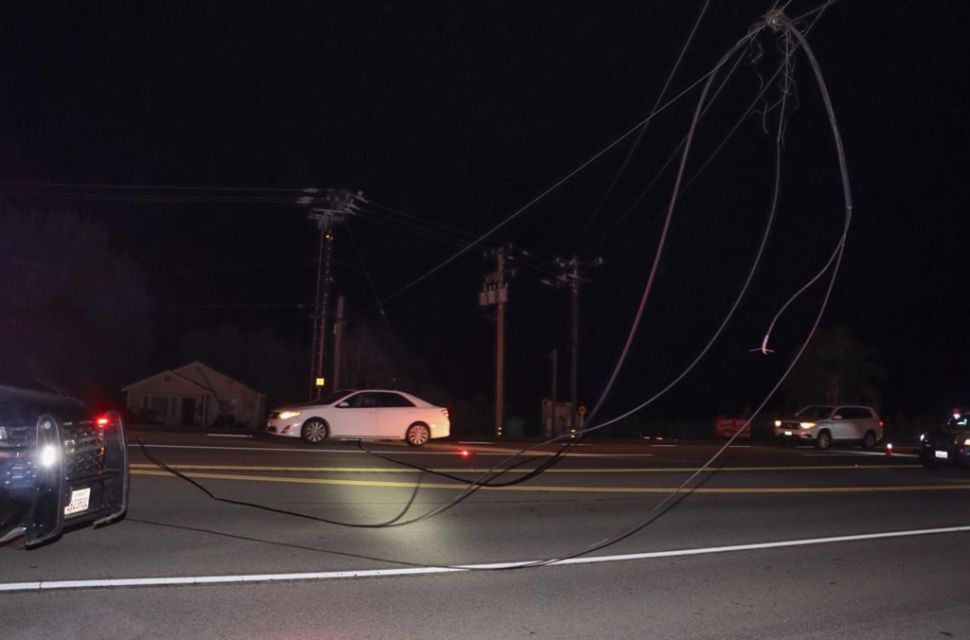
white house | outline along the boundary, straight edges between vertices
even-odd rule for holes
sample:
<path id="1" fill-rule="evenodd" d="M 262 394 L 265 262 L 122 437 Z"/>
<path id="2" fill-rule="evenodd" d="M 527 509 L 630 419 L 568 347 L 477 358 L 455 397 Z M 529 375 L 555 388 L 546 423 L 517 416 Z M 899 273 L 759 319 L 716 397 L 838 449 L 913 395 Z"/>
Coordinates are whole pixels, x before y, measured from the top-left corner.
<path id="1" fill-rule="evenodd" d="M 196 361 L 176 369 L 164 371 L 129 385 L 121 389 L 127 394 L 126 404 L 133 415 L 146 409 L 155 414 L 155 418 L 167 425 L 210 425 L 221 416 L 232 416 L 238 422 L 250 428 L 257 428 L 265 416 L 265 396 L 200 362 Z"/>

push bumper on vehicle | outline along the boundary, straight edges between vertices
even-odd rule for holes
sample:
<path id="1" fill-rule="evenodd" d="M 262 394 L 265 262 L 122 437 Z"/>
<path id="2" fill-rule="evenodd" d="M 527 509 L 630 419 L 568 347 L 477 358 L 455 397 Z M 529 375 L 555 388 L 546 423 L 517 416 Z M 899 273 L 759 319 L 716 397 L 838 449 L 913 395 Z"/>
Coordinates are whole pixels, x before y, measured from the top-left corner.
<path id="1" fill-rule="evenodd" d="M 55 407 L 36 416 L 32 424 L 23 420 L 3 419 L 0 443 L 0 544 L 22 538 L 27 548 L 52 539 L 71 526 L 89 523 L 99 526 L 123 518 L 127 508 L 129 482 L 127 445 L 121 416 L 113 411 L 95 418 L 61 413 Z"/>

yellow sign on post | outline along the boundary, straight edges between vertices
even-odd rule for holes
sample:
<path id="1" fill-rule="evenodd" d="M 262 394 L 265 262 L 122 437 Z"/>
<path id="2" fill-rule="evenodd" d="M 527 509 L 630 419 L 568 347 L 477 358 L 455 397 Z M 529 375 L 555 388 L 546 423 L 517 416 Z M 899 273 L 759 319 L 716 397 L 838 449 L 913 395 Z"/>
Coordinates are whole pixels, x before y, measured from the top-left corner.
<path id="1" fill-rule="evenodd" d="M 579 422 L 579 429 L 582 430 L 583 421 L 583 417 L 586 412 L 586 408 L 584 405 L 580 405 L 577 410 L 580 417 Z M 573 428 L 570 430 L 571 434 L 570 437 L 574 439 L 577 429 Z"/>
<path id="2" fill-rule="evenodd" d="M 325 383 L 325 379 L 321 377 L 322 378 L 316 378 L 315 381 L 315 385 L 318 387 L 323 387 Z"/>

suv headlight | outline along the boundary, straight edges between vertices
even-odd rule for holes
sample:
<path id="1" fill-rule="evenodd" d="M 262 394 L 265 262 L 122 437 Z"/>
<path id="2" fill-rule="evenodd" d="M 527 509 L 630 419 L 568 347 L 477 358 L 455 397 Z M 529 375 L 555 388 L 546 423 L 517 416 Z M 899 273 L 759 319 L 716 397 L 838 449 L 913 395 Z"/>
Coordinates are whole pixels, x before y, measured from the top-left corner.
<path id="1" fill-rule="evenodd" d="M 814 422 L 801 422 L 799 425 L 801 429 L 810 429 L 816 426 L 818 424 Z"/>
<path id="2" fill-rule="evenodd" d="M 58 452 L 55 446 L 48 444 L 41 449 L 39 462 L 44 467 L 52 467 L 57 460 L 57 454 Z"/>

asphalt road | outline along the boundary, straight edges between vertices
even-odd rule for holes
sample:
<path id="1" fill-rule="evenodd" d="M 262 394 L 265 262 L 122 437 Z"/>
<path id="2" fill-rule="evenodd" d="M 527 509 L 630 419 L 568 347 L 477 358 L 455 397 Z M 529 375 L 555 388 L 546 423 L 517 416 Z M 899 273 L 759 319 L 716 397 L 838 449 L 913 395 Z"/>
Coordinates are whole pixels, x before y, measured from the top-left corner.
<path id="1" fill-rule="evenodd" d="M 467 493 L 468 482 L 509 458 L 515 444 L 436 444 L 417 450 L 393 443 L 363 443 L 378 456 L 363 452 L 355 443 L 330 443 L 315 449 L 293 440 L 140 431 L 147 453 L 205 488 L 206 492 L 156 465 L 133 443 L 130 506 L 125 521 L 100 529 L 82 528 L 36 550 L 0 550 L 0 637 L 5 639 L 64 638 L 316 638 L 339 639 L 388 638 L 970 638 L 970 472 L 924 472 L 912 456 L 847 449 L 820 451 L 755 444 L 720 450 L 716 443 L 633 443 L 580 446 L 538 477 L 527 478 L 528 471 L 549 460 L 549 447 L 512 460 L 520 466 L 490 482 L 505 485 Z"/>

